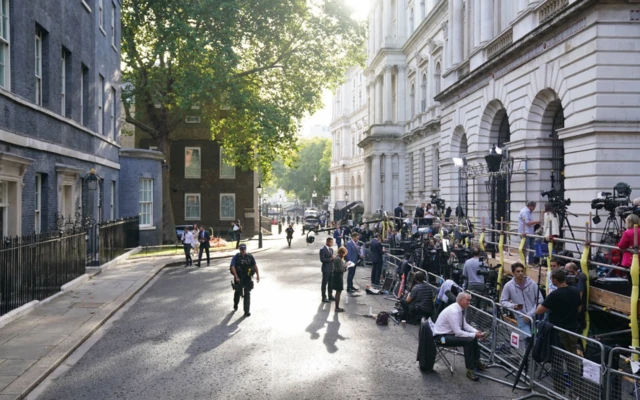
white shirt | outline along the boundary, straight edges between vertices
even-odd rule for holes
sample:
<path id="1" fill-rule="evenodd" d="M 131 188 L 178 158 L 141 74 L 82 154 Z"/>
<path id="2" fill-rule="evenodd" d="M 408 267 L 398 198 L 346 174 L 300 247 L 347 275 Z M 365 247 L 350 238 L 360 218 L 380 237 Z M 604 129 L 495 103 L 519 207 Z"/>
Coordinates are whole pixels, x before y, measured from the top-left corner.
<path id="1" fill-rule="evenodd" d="M 462 308 L 457 302 L 445 308 L 438 316 L 433 333 L 435 335 L 442 335 L 453 334 L 457 337 L 475 337 L 475 333 L 478 331 L 467 323 L 463 318 Z"/>
<path id="2" fill-rule="evenodd" d="M 546 212 L 544 215 L 544 237 L 553 236 L 559 236 L 559 222 L 557 216 L 550 212 Z"/>
<path id="3" fill-rule="evenodd" d="M 528 207 L 524 207 L 519 213 L 518 224 L 518 233 L 534 234 L 534 225 L 527 225 L 527 223 L 532 222 L 532 215 L 530 210 Z"/>
<path id="4" fill-rule="evenodd" d="M 233 231 L 237 231 L 241 228 L 239 226 L 234 224 L 233 229 Z"/>
<path id="5" fill-rule="evenodd" d="M 193 235 L 191 231 L 185 231 L 182 238 L 184 244 L 189 244 L 193 246 L 195 243 Z"/>

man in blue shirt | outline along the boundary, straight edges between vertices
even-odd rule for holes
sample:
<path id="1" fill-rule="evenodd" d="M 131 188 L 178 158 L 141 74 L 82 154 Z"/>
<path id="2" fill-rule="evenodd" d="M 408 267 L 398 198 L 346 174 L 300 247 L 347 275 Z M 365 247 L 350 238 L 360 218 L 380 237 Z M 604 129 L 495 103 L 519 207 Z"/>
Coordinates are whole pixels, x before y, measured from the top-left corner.
<path id="1" fill-rule="evenodd" d="M 540 224 L 540 221 L 534 220 L 532 214 L 536 207 L 536 201 L 529 201 L 526 206 L 520 211 L 518 221 L 518 233 L 521 234 L 534 235 L 534 228 L 536 224 Z M 534 264 L 535 248 L 535 238 L 531 237 L 526 237 L 525 248 L 526 249 L 532 250 L 528 252 L 528 264 Z"/>
<path id="2" fill-rule="evenodd" d="M 342 244 L 342 231 L 340 227 L 339 223 L 336 223 L 335 228 L 333 235 L 334 238 L 336 243 L 337 247 L 340 248 Z"/>
<path id="3" fill-rule="evenodd" d="M 347 293 L 355 292 L 360 290 L 354 287 L 353 282 L 355 275 L 356 265 L 358 261 L 361 256 L 360 249 L 358 245 L 359 235 L 358 233 L 353 233 L 350 240 L 346 246 L 348 252 L 344 259 L 348 262 L 351 262 L 355 265 L 348 267 L 347 284 Z"/>

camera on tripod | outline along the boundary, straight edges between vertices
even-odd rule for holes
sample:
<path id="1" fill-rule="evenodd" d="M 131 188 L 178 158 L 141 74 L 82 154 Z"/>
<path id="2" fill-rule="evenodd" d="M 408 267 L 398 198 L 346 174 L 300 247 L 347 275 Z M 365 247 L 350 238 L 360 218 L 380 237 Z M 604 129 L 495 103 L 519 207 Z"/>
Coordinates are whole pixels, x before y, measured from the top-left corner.
<path id="1" fill-rule="evenodd" d="M 596 198 L 591 201 L 591 208 L 596 210 L 596 217 L 592 219 L 595 224 L 599 223 L 600 219 L 597 215 L 597 210 L 604 209 L 608 211 L 611 217 L 613 217 L 617 214 L 618 216 L 625 217 L 633 212 L 634 207 L 629 207 L 630 197 L 632 190 L 629 185 L 623 182 L 620 182 L 614 186 L 612 192 L 599 192 L 596 197 Z"/>
<path id="2" fill-rule="evenodd" d="M 553 206 L 556 211 L 562 215 L 565 215 L 567 207 L 571 205 L 571 198 L 564 199 L 561 194 L 554 189 L 549 190 L 541 192 L 541 197 L 548 197 L 548 202 Z"/>
<path id="3" fill-rule="evenodd" d="M 616 214 L 620 217 L 624 219 L 629 216 L 629 215 L 634 214 L 640 217 L 640 206 L 620 206 L 616 208 Z"/>
<path id="4" fill-rule="evenodd" d="M 435 193 L 434 193 L 430 195 L 431 200 L 431 204 L 433 204 L 439 209 L 444 210 L 446 206 L 446 203 L 444 199 L 437 197 L 439 196 Z"/>

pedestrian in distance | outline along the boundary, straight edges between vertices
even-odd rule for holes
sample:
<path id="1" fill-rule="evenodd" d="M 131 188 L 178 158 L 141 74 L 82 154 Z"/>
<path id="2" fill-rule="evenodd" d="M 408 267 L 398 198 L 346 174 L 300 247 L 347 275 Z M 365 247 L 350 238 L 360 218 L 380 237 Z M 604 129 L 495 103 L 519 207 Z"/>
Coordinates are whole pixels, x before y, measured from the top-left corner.
<path id="1" fill-rule="evenodd" d="M 335 300 L 332 294 L 332 281 L 333 261 L 335 257 L 333 253 L 333 238 L 329 237 L 326 240 L 325 245 L 320 249 L 319 254 L 322 265 L 321 267 L 322 277 L 321 291 L 322 295 L 322 302 L 329 302 Z"/>
<path id="2" fill-rule="evenodd" d="M 380 242 L 380 234 L 375 232 L 374 238 L 370 243 L 371 259 L 372 265 L 371 280 L 371 284 L 375 285 L 379 285 L 382 271 L 383 254 L 383 250 L 382 245 Z"/>
<path id="3" fill-rule="evenodd" d="M 334 258 L 333 262 L 332 279 L 332 289 L 335 290 L 335 312 L 344 312 L 345 310 L 340 307 L 340 299 L 341 293 L 344 287 L 344 273 L 347 269 L 344 259 L 348 252 L 345 247 L 340 247 L 337 252 L 338 257 Z"/>
<path id="4" fill-rule="evenodd" d="M 353 283 L 355 275 L 357 263 L 361 257 L 359 245 L 358 246 L 359 234 L 357 233 L 353 233 L 350 241 L 346 244 L 347 252 L 345 259 L 347 262 L 351 262 L 353 265 L 348 267 L 347 282 L 347 292 L 350 293 L 360 290 L 356 288 Z"/>
<path id="5" fill-rule="evenodd" d="M 210 236 L 209 232 L 205 229 L 203 225 L 200 225 L 200 231 L 198 237 L 198 242 L 200 243 L 200 247 L 198 261 L 197 266 L 200 267 L 203 253 L 204 250 L 206 252 L 207 260 L 207 266 L 211 265 L 210 264 L 210 255 L 209 251 L 210 245 Z"/>
<path id="6" fill-rule="evenodd" d="M 191 227 L 185 227 L 181 239 L 183 246 L 186 259 L 185 267 L 190 266 L 194 263 L 192 263 L 191 251 L 194 246 L 195 248 L 195 241 L 193 235 L 191 231 Z"/>
<path id="7" fill-rule="evenodd" d="M 463 269 L 462 275 L 465 282 L 465 289 L 481 296 L 485 295 L 486 290 L 484 276 L 479 274 L 480 267 L 481 263 L 479 258 L 480 256 L 480 248 L 472 248 L 472 257 L 465 262 Z M 475 296 L 472 300 L 472 304 L 474 307 L 478 307 L 480 303 L 480 298 Z"/>
<path id="8" fill-rule="evenodd" d="M 342 243 L 342 237 L 343 237 L 341 228 L 339 223 L 336 223 L 335 225 L 335 229 L 333 235 L 334 238 L 337 246 L 340 247 L 341 247 Z"/>
<path id="9" fill-rule="evenodd" d="M 293 224 L 289 224 L 285 231 L 286 233 L 286 237 L 288 244 L 288 246 L 290 249 L 293 236 L 293 235 L 295 231 L 293 227 Z"/>
<path id="10" fill-rule="evenodd" d="M 242 227 L 239 220 L 235 220 L 233 223 L 233 230 L 234 238 L 236 241 L 236 249 L 240 248 L 239 247 L 242 234 Z"/>
<path id="11" fill-rule="evenodd" d="M 234 311 L 237 311 L 240 299 L 240 297 L 244 297 L 243 306 L 244 316 L 247 317 L 251 316 L 250 309 L 250 294 L 254 286 L 252 278 L 255 273 L 256 277 L 256 282 L 260 282 L 259 270 L 254 257 L 246 251 L 246 244 L 241 244 L 239 247 L 239 252 L 232 258 L 230 266 L 230 271 L 234 276 L 234 281 L 232 285 L 234 289 Z"/>
<path id="12" fill-rule="evenodd" d="M 534 235 L 535 224 L 540 224 L 540 221 L 534 220 L 532 212 L 536 209 L 536 201 L 529 201 L 525 207 L 519 212 L 518 227 L 518 234 Z M 535 238 L 531 237 L 526 237 L 525 248 L 530 250 L 528 253 L 528 263 L 532 265 L 536 263 L 534 259 L 535 255 Z"/>

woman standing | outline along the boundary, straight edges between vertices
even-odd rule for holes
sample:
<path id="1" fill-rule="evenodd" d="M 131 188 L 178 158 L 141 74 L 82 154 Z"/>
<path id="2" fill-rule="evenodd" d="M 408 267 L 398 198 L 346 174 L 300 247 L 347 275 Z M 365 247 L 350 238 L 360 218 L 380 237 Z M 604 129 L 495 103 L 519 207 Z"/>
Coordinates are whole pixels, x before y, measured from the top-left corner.
<path id="1" fill-rule="evenodd" d="M 344 259 L 348 251 L 345 247 L 340 247 L 337 252 L 338 257 L 333 260 L 332 285 L 332 289 L 335 290 L 335 312 L 344 312 L 345 310 L 339 307 L 340 300 L 340 296 L 343 289 L 343 277 L 344 273 L 347 269 Z"/>
<path id="2" fill-rule="evenodd" d="M 558 216 L 552 204 L 546 202 L 544 212 L 544 236 L 548 238 L 553 237 L 559 237 L 559 221 Z"/>
<path id="3" fill-rule="evenodd" d="M 634 227 L 635 225 L 639 226 L 638 233 L 640 233 L 640 217 L 634 214 L 629 214 L 625 220 L 627 229 L 625 231 L 622 235 L 622 237 L 618 244 L 618 246 L 623 252 L 621 266 L 628 268 L 630 268 L 633 260 L 633 256 L 631 252 L 623 251 L 634 246 Z"/>

